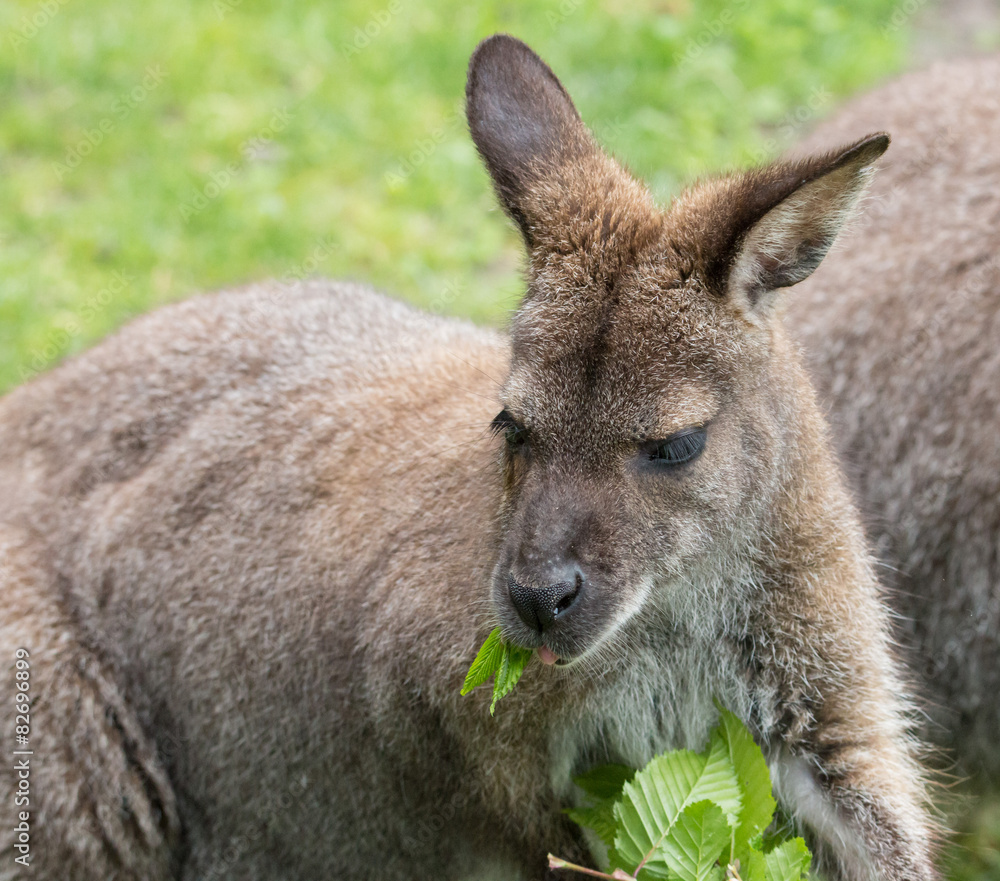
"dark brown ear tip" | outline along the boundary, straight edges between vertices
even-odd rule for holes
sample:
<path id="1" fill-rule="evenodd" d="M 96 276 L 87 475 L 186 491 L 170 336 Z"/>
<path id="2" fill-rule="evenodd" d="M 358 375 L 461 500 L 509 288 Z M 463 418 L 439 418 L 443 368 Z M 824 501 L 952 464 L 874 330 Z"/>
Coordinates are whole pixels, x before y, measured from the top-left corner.
<path id="1" fill-rule="evenodd" d="M 543 67 L 544 63 L 536 53 L 524 42 L 506 33 L 497 33 L 481 41 L 471 55 L 468 68 L 467 83 L 467 91 L 471 91 L 475 79 L 488 68 L 501 69 L 525 60 L 532 61 Z"/>
<path id="2" fill-rule="evenodd" d="M 570 97 L 552 70 L 528 45 L 507 34 L 496 34 L 481 42 L 470 59 L 466 89 L 466 113 L 473 139 L 487 163 L 528 166 L 532 161 L 565 149 L 567 144 L 579 147 L 587 138 L 575 130 L 583 126 Z"/>
<path id="3" fill-rule="evenodd" d="M 885 153 L 889 146 L 891 139 L 889 133 L 879 132 L 866 136 L 847 149 L 842 157 L 842 161 L 849 162 L 857 162 L 863 165 L 867 165 L 873 162 Z"/>
<path id="4" fill-rule="evenodd" d="M 534 53 L 523 41 L 509 34 L 501 32 L 492 35 L 484 39 L 478 44 L 471 57 L 470 65 L 476 63 L 477 58 L 487 53 L 508 51 Z"/>

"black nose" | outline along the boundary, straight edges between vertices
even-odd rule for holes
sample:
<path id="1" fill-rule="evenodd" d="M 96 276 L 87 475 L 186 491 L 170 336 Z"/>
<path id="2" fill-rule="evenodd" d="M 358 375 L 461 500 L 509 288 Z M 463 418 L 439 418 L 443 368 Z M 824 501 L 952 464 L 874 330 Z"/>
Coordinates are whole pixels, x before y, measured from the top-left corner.
<path id="1" fill-rule="evenodd" d="M 549 628 L 559 615 L 564 613 L 576 602 L 583 588 L 583 576 L 577 568 L 572 573 L 572 580 L 564 581 L 542 588 L 527 587 L 519 583 L 511 573 L 508 577 L 508 588 L 512 602 L 520 617 L 529 628 L 542 632 Z"/>

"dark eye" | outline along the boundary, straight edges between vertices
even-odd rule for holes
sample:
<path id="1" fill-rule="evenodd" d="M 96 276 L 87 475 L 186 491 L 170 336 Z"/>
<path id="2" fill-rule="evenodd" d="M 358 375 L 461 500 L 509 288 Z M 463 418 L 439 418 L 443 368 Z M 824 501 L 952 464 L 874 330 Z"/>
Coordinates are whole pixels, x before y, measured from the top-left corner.
<path id="1" fill-rule="evenodd" d="M 508 411 L 504 410 L 493 419 L 490 428 L 494 434 L 504 434 L 507 444 L 512 448 L 522 447 L 528 440 L 528 434 L 527 429 L 520 425 L 511 415 Z"/>
<path id="2" fill-rule="evenodd" d="M 702 427 L 686 429 L 675 434 L 666 440 L 652 443 L 649 447 L 649 459 L 658 465 L 670 467 L 682 465 L 695 459 L 703 452 L 706 441 L 706 430 Z"/>

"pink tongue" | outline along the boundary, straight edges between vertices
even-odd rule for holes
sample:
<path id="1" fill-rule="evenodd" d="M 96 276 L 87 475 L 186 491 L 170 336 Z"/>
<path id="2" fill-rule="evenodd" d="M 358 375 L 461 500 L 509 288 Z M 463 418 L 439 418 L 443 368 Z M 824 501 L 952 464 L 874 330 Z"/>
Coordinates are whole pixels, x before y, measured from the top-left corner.
<path id="1" fill-rule="evenodd" d="M 542 663 L 546 665 L 552 665 L 558 660 L 558 656 L 547 647 L 543 645 L 537 649 L 538 656 Z"/>

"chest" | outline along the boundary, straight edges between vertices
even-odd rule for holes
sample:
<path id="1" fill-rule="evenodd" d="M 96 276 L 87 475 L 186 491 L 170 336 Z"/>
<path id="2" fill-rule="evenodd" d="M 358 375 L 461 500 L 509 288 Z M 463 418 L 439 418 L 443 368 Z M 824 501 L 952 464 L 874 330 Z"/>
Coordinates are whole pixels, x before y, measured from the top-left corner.
<path id="1" fill-rule="evenodd" d="M 634 644 L 626 662 L 614 670 L 592 670 L 596 686 L 575 714 L 575 721 L 553 732 L 550 748 L 553 788 L 564 797 L 573 797 L 572 777 L 598 764 L 617 763 L 640 769 L 659 753 L 673 749 L 702 750 L 719 717 L 716 702 L 747 719 L 755 698 L 752 679 L 737 642 L 730 639 L 674 630 Z"/>

